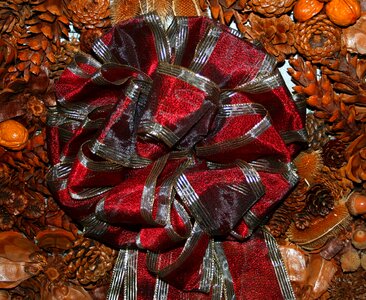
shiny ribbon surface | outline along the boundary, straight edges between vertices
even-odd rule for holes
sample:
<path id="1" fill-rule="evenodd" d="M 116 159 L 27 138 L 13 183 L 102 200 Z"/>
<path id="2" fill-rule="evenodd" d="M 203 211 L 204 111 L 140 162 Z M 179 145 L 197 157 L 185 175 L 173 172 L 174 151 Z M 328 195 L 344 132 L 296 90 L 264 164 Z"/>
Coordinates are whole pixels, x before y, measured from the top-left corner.
<path id="1" fill-rule="evenodd" d="M 148 14 L 117 25 L 93 45 L 96 58 L 83 54 L 76 55 L 74 62 L 64 71 L 57 85 L 58 106 L 51 109 L 48 122 L 49 151 L 53 166 L 48 177 L 50 187 L 65 211 L 83 226 L 85 234 L 120 249 L 107 299 L 268 299 L 293 298 L 293 294 L 273 238 L 269 233 L 255 230 L 298 180 L 291 161 L 304 139 L 304 114 L 300 103 L 294 102 L 275 66 L 275 61 L 258 46 L 243 40 L 239 33 L 201 17 L 176 17 L 166 32 L 155 14 Z"/>

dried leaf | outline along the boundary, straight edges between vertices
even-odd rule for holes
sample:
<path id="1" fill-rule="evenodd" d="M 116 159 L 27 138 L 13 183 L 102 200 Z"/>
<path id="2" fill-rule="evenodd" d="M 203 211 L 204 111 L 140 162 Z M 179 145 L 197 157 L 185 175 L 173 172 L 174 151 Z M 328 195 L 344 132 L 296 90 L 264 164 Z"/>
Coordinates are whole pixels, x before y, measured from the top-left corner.
<path id="1" fill-rule="evenodd" d="M 27 263 L 23 262 L 19 262 L 6 259 L 7 258 L 0 257 L 0 288 L 7 288 L 7 289 L 16 287 L 18 285 L 23 281 L 35 275 L 26 271 Z"/>

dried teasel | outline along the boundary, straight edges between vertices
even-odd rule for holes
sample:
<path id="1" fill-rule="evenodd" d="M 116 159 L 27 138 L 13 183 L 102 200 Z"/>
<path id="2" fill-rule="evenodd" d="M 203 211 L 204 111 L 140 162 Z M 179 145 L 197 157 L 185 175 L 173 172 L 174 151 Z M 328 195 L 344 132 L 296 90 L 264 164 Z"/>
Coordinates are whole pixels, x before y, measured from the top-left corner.
<path id="1" fill-rule="evenodd" d="M 324 14 L 320 14 L 302 23 L 297 23 L 295 37 L 295 46 L 299 53 L 309 60 L 315 63 L 321 62 L 325 58 L 333 56 L 341 50 L 341 29 L 334 25 Z"/>
<path id="2" fill-rule="evenodd" d="M 300 177 L 304 179 L 309 183 L 311 184 L 315 182 L 316 177 L 320 175 L 321 170 L 323 166 L 323 162 L 322 155 L 320 151 L 303 151 L 294 159 L 294 163 L 297 169 L 297 171 Z"/>
<path id="3" fill-rule="evenodd" d="M 278 18 L 274 17 L 270 18 L 262 18 L 255 14 L 250 14 L 249 19 L 250 27 L 248 26 L 245 32 L 246 36 L 253 40 L 259 41 L 263 45 L 267 52 L 275 56 L 278 62 L 283 62 L 288 55 L 296 53 L 295 52 L 294 44 L 295 38 L 293 31 L 295 25 L 291 19 L 288 15 L 284 15 Z"/>

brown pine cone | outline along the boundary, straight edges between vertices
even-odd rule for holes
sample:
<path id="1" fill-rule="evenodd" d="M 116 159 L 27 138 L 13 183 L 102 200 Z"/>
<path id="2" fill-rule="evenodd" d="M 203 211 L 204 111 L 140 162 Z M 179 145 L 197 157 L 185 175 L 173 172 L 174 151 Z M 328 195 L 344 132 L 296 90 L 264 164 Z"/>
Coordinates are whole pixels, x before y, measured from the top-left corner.
<path id="1" fill-rule="evenodd" d="M 274 17 L 270 18 L 263 18 L 255 14 L 251 14 L 249 17 L 250 26 L 247 27 L 245 34 L 250 39 L 258 41 L 263 45 L 267 52 L 275 56 L 278 62 L 283 62 L 287 55 L 294 54 L 295 50 L 294 45 L 295 37 L 293 33 L 294 23 L 288 15 L 284 15 L 278 18 Z"/>
<path id="2" fill-rule="evenodd" d="M 77 29 L 81 30 L 87 28 L 87 29 L 107 27 L 110 26 L 110 19 L 109 0 L 95 0 L 91 1 L 79 0 L 73 0 L 68 3 L 67 8 L 68 8 L 67 12 L 73 24 Z"/>
<path id="3" fill-rule="evenodd" d="M 345 176 L 352 181 L 357 183 L 361 183 L 366 180 L 366 134 L 362 134 L 350 144 L 346 150 L 346 154 L 347 164 L 344 169 Z"/>
<path id="4" fill-rule="evenodd" d="M 309 227 L 310 225 L 311 220 L 311 216 L 306 212 L 302 212 L 297 214 L 293 217 L 294 223 L 297 229 L 302 230 L 303 230 Z"/>
<path id="5" fill-rule="evenodd" d="M 283 205 L 277 209 L 269 221 L 267 225 L 267 227 L 271 233 L 274 237 L 279 237 L 285 233 L 289 227 L 290 226 L 291 220 L 289 217 L 289 213 L 286 206 L 284 205 Z"/>
<path id="6" fill-rule="evenodd" d="M 295 46 L 300 54 L 314 63 L 319 63 L 323 59 L 332 57 L 340 51 L 341 47 L 341 29 L 332 23 L 325 14 L 320 14 L 304 22 L 296 24 L 295 31 Z"/>
<path id="7" fill-rule="evenodd" d="M 67 277 L 72 278 L 70 279 L 76 278 L 80 284 L 92 287 L 104 283 L 104 280 L 109 280 L 108 272 L 113 268 L 114 263 L 117 253 L 118 252 L 96 241 L 82 237 L 81 237 L 75 241 L 73 246 L 63 259 L 68 266 L 66 273 Z"/>
<path id="8" fill-rule="evenodd" d="M 294 4 L 297 1 L 293 0 L 250 0 L 248 3 L 254 12 L 261 14 L 267 17 L 279 16 L 284 14 L 288 12 L 292 9 Z"/>
<path id="9" fill-rule="evenodd" d="M 305 205 L 306 194 L 309 189 L 308 185 L 303 178 L 300 178 L 299 182 L 296 187 L 291 193 L 284 201 L 284 204 L 290 212 L 298 212 L 304 209 Z"/>
<path id="10" fill-rule="evenodd" d="M 97 39 L 103 35 L 103 30 L 99 28 L 95 28 L 93 29 L 87 29 L 82 31 L 80 37 L 80 48 L 83 52 L 87 53 L 91 53 L 93 44 Z"/>
<path id="11" fill-rule="evenodd" d="M 334 198 L 332 194 L 332 191 L 325 186 L 321 184 L 313 185 L 306 195 L 306 206 L 305 210 L 315 216 L 327 216 L 334 207 Z"/>
<path id="12" fill-rule="evenodd" d="M 333 140 L 331 140 L 326 143 L 323 148 L 322 155 L 324 164 L 329 167 L 339 169 L 346 161 L 345 157 L 345 153 L 346 145 L 341 141 L 337 139 Z"/>
<path id="13" fill-rule="evenodd" d="M 321 148 L 329 141 L 329 137 L 327 134 L 328 130 L 328 126 L 325 123 L 323 119 L 320 119 L 314 116 L 314 114 L 310 113 L 306 115 L 306 128 L 308 135 L 308 143 L 309 147 L 315 150 L 319 150 Z"/>

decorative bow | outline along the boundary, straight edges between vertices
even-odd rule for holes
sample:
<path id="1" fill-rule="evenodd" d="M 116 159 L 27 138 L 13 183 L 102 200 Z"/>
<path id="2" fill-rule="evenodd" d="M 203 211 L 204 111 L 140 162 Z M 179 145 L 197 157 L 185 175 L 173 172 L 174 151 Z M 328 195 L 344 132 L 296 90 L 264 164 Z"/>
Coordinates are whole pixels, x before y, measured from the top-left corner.
<path id="1" fill-rule="evenodd" d="M 174 298 L 185 291 L 209 293 L 209 297 L 241 298 L 266 295 L 267 299 L 277 299 L 281 294 L 288 298 L 293 295 L 273 239 L 267 232 L 259 232 L 250 237 L 253 231 L 268 215 L 271 210 L 298 180 L 290 160 L 299 147 L 295 142 L 305 141 L 304 120 L 300 103 L 294 102 L 275 66 L 275 61 L 258 46 L 243 40 L 238 32 L 202 17 L 176 17 L 166 33 L 155 14 L 149 14 L 119 24 L 95 44 L 93 49 L 101 62 L 87 55 L 77 55 L 73 64 L 65 70 L 57 85 L 59 105 L 51 110 L 49 118 L 49 147 L 53 166 L 49 175 L 50 186 L 64 209 L 84 227 L 85 234 L 121 249 L 109 293 L 109 299 L 118 299 L 121 287 L 125 285 L 125 297 L 150 298 L 142 291 L 151 286 L 156 299 Z M 258 274 L 268 287 L 261 295 L 258 289 Z M 280 284 L 273 286 L 274 273 Z M 278 264 L 273 270 L 272 262 Z"/>

